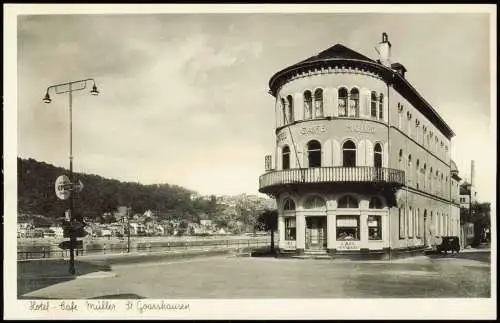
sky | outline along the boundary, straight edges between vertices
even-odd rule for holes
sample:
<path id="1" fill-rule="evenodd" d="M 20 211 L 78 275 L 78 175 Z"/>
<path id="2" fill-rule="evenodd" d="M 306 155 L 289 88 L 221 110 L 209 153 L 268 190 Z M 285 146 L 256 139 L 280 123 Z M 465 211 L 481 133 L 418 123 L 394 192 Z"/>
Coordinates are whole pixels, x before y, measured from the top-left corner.
<path id="1" fill-rule="evenodd" d="M 176 184 L 203 194 L 257 194 L 258 177 L 264 173 L 264 155 L 274 152 L 274 98 L 267 93 L 269 79 L 274 73 L 339 43 L 371 58 L 376 58 L 375 45 L 380 41 L 382 32 L 387 32 L 392 45 L 392 58 L 407 67 L 407 79 L 433 106 L 456 134 L 452 141 L 452 158 L 457 163 L 461 177 L 469 178 L 471 158 L 475 160 L 477 193 L 479 201 L 492 201 L 495 195 L 496 165 L 496 141 L 491 134 L 497 122 L 491 115 L 490 52 L 490 24 L 486 13 L 449 14 L 341 13 L 313 14 L 298 13 L 214 14 L 86 15 L 31 15 L 18 17 L 18 125 L 18 157 L 31 158 L 67 168 L 69 163 L 68 96 L 51 93 L 52 103 L 47 105 L 41 101 L 49 85 L 94 77 L 101 94 L 96 97 L 85 91 L 75 92 L 73 99 L 73 142 L 74 170 L 131 182 Z"/>

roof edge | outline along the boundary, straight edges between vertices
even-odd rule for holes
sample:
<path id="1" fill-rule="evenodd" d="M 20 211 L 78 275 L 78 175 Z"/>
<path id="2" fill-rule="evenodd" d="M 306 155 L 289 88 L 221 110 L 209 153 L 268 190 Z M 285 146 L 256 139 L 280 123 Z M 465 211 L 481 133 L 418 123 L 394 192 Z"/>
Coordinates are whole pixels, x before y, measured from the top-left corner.
<path id="1" fill-rule="evenodd" d="M 394 78 L 401 84 L 409 89 L 424 106 L 428 109 L 432 116 L 436 117 L 439 123 L 443 126 L 445 134 L 450 139 L 456 135 L 449 125 L 445 122 L 428 101 L 424 99 L 416 89 L 401 75 L 395 71 L 377 62 L 357 59 L 341 58 L 327 58 L 306 62 L 301 62 L 286 68 L 274 74 L 269 81 L 269 91 L 275 98 L 278 87 L 276 85 L 276 81 L 285 75 L 293 71 L 308 67 L 309 66 L 313 66 L 319 63 L 344 62 L 356 62 L 361 64 L 373 66 L 375 68 L 380 70 L 383 72 L 387 82 L 394 83 Z M 389 74 L 392 78 L 388 78 Z"/>

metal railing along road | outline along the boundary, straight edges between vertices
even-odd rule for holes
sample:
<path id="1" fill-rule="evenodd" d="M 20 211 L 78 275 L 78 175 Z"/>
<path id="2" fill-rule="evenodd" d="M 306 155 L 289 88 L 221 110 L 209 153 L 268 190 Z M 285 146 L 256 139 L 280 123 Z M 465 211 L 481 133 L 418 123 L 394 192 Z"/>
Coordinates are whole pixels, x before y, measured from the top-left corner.
<path id="1" fill-rule="evenodd" d="M 202 241 L 204 240 L 184 241 L 154 242 L 149 242 L 139 243 L 131 247 L 130 253 L 145 252 L 177 251 L 184 250 L 209 249 L 209 250 L 218 249 L 232 249 L 239 250 L 243 249 L 250 250 L 254 248 L 266 247 L 270 245 L 270 237 L 261 239 L 238 239 L 216 240 Z M 23 251 L 17 251 L 17 260 L 41 259 L 48 258 L 64 258 L 69 256 L 69 250 L 64 250 L 60 249 L 56 246 L 50 246 L 46 247 L 40 247 L 35 250 Z M 127 253 L 127 246 L 122 244 L 113 244 L 106 246 L 105 244 L 100 248 L 91 248 L 75 249 L 77 256 L 87 255 L 118 254 Z"/>
<path id="2" fill-rule="evenodd" d="M 364 166 L 358 167 L 329 167 L 307 168 L 298 168 L 275 171 L 271 171 L 260 176 L 259 181 L 259 190 L 264 191 L 269 187 L 286 184 L 317 183 L 352 182 L 381 182 L 392 183 L 398 185 L 404 185 L 405 181 L 405 175 L 404 171 L 396 169 L 388 168 Z"/>

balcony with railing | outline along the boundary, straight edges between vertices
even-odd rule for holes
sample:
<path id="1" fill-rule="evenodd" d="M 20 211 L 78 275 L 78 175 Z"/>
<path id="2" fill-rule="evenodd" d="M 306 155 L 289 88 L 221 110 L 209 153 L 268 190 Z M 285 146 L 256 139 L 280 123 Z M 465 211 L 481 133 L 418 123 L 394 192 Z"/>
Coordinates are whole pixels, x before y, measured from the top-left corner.
<path id="1" fill-rule="evenodd" d="M 319 184 L 324 183 L 328 184 L 337 183 L 383 183 L 396 186 L 401 186 L 405 184 L 405 175 L 404 171 L 396 169 L 364 166 L 358 167 L 332 167 L 302 168 L 290 169 L 275 171 L 270 171 L 260 176 L 259 181 L 259 191 L 262 193 L 271 193 L 277 189 L 282 185 L 301 184 Z"/>

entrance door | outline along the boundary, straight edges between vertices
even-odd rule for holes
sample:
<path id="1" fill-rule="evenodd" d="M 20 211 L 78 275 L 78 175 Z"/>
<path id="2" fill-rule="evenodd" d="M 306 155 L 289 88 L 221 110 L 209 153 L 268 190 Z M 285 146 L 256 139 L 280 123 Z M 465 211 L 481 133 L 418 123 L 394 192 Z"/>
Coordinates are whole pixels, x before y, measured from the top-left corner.
<path id="1" fill-rule="evenodd" d="M 315 217 L 306 217 L 306 249 L 326 249 L 327 245 L 327 232 L 326 217 L 319 217 L 313 216 Z"/>

